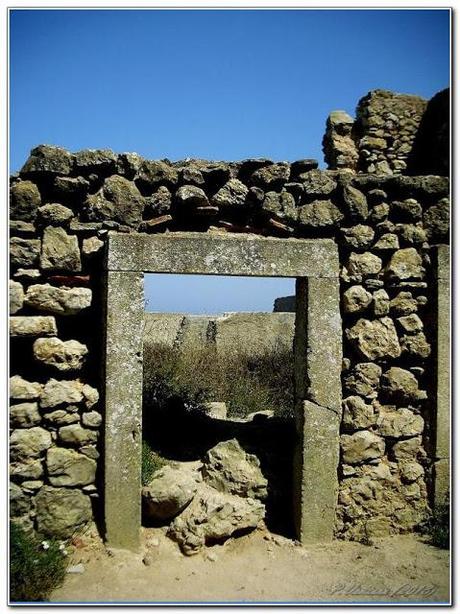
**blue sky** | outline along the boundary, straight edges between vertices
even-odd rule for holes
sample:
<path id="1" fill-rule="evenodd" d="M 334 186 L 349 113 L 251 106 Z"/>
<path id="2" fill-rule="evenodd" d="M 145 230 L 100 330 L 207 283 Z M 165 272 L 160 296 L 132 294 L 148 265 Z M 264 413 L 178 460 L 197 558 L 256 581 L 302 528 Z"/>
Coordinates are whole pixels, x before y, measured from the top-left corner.
<path id="1" fill-rule="evenodd" d="M 449 14 L 448 10 L 347 10 L 193 10 L 66 10 L 15 10 L 10 13 L 10 168 L 13 173 L 22 166 L 31 148 L 40 143 L 58 144 L 74 151 L 84 148 L 110 148 L 116 151 L 136 151 L 147 158 L 182 158 L 239 159 L 258 155 L 284 161 L 313 156 L 322 162 L 321 141 L 328 112 L 341 108 L 353 114 L 357 101 L 371 89 L 382 88 L 429 97 L 449 85 Z M 274 296 L 290 293 L 293 284 L 286 280 L 257 293 L 257 301 L 237 279 L 227 280 L 228 291 L 212 291 L 213 277 L 203 280 L 211 298 L 204 311 L 223 311 L 231 297 L 240 296 L 242 309 L 270 309 Z M 146 295 L 150 296 L 149 309 L 156 309 L 151 282 L 146 282 Z M 184 293 L 178 290 L 178 298 L 184 305 Z M 172 311 L 176 310 L 170 289 Z"/>

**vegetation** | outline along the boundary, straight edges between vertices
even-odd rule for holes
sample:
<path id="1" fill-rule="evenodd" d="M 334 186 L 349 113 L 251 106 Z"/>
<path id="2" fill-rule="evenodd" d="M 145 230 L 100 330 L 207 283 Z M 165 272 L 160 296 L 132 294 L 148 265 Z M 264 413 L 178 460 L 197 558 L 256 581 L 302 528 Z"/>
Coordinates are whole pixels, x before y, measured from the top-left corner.
<path id="1" fill-rule="evenodd" d="M 167 464 L 167 461 L 154 451 L 151 448 L 147 441 L 143 439 L 142 446 L 142 459 L 141 478 L 143 486 L 147 485 L 150 481 L 154 473 L 160 469 Z"/>
<path id="2" fill-rule="evenodd" d="M 431 544 L 437 547 L 445 549 L 449 549 L 450 545 L 450 513 L 449 506 L 447 503 L 436 511 L 430 521 L 428 527 L 428 532 L 430 536 L 430 540 Z"/>
<path id="3" fill-rule="evenodd" d="M 144 396 L 146 407 L 153 409 L 166 408 L 170 403 L 180 401 L 188 411 L 202 411 L 204 403 L 211 401 L 226 401 L 230 417 L 244 417 L 253 412 L 264 410 L 272 410 L 276 416 L 291 416 L 293 411 L 293 353 L 287 349 L 275 348 L 259 355 L 251 356 L 237 350 L 223 355 L 218 354 L 212 346 L 192 349 L 176 349 L 158 344 L 145 347 L 144 355 Z"/>
<path id="4" fill-rule="evenodd" d="M 33 602 L 46 600 L 54 589 L 61 585 L 65 577 L 67 564 L 67 554 L 63 544 L 55 540 L 40 541 L 38 537 L 29 534 L 18 524 L 10 522 L 10 600 L 16 602 L 32 601 Z"/>

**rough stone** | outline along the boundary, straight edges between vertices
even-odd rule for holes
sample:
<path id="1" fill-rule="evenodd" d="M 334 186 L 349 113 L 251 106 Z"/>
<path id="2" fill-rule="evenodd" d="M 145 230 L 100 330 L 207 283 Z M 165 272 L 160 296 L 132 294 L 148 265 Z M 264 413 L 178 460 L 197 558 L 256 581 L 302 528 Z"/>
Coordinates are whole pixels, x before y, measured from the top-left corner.
<path id="1" fill-rule="evenodd" d="M 56 271 L 77 272 L 81 272 L 81 263 L 79 246 L 77 237 L 74 235 L 68 235 L 63 228 L 50 226 L 44 229 L 41 258 L 40 263 L 41 268 L 46 271 Z"/>
<path id="2" fill-rule="evenodd" d="M 76 423 L 80 421 L 80 415 L 76 412 L 70 413 L 62 409 L 61 409 L 46 413 L 42 416 L 46 423 L 55 427 L 63 426 Z M 71 408 L 74 406 L 70 406 Z"/>
<path id="3" fill-rule="evenodd" d="M 389 296 L 383 288 L 373 292 L 373 302 L 372 304 L 375 317 L 380 317 L 388 315 L 390 308 L 390 301 Z"/>
<path id="4" fill-rule="evenodd" d="M 393 254 L 385 270 L 389 278 L 398 280 L 419 279 L 423 279 L 424 271 L 422 264 L 422 258 L 415 248 L 405 248 L 397 251 Z"/>
<path id="5" fill-rule="evenodd" d="M 194 209 L 198 207 L 205 207 L 209 206 L 209 202 L 205 192 L 199 187 L 192 185 L 184 185 L 178 189 L 175 195 L 175 202 L 179 209 L 185 211 Z"/>
<path id="6" fill-rule="evenodd" d="M 41 198 L 40 193 L 36 185 L 30 181 L 21 181 L 11 186 L 10 191 L 10 217 L 12 220 L 33 221 L 36 219 L 37 210 L 41 203 Z"/>
<path id="7" fill-rule="evenodd" d="M 83 400 L 82 384 L 77 380 L 62 380 L 50 379 L 45 385 L 40 400 L 40 406 L 43 408 L 51 408 L 63 405 L 78 404 Z"/>
<path id="8" fill-rule="evenodd" d="M 44 474 L 43 465 L 40 459 L 28 458 L 25 456 L 18 461 L 13 461 L 10 465 L 10 476 L 16 480 L 37 480 L 43 477 Z M 41 427 L 32 427 L 36 429 Z"/>
<path id="9" fill-rule="evenodd" d="M 424 468 L 419 463 L 415 462 L 405 462 L 400 464 L 399 468 L 402 481 L 408 483 L 414 482 L 423 476 L 424 476 Z"/>
<path id="10" fill-rule="evenodd" d="M 12 266 L 16 267 L 33 268 L 38 261 L 40 255 L 41 241 L 38 239 L 25 239 L 18 237 L 12 237 L 10 240 L 10 262 Z"/>
<path id="11" fill-rule="evenodd" d="M 358 253 L 352 252 L 349 257 L 346 267 L 351 278 L 361 282 L 361 278 L 373 275 L 377 275 L 382 269 L 382 260 L 377 256 L 370 252 Z"/>
<path id="12" fill-rule="evenodd" d="M 386 406 L 381 408 L 380 414 L 378 420 L 378 429 L 381 435 L 392 438 L 413 437 L 422 433 L 424 429 L 424 419 L 419 415 L 415 414 L 410 410 L 406 408 L 402 408 L 396 409 L 391 406 Z"/>
<path id="13" fill-rule="evenodd" d="M 19 268 L 13 275 L 14 278 L 27 282 L 34 281 L 38 280 L 41 276 L 40 269 L 27 269 Z"/>
<path id="14" fill-rule="evenodd" d="M 88 352 L 87 346 L 75 340 L 63 341 L 55 337 L 48 338 L 40 338 L 35 341 L 33 345 L 33 350 L 34 358 L 41 363 L 55 368 L 63 372 L 67 371 L 80 370 L 82 367 Z"/>
<path id="15" fill-rule="evenodd" d="M 366 404 L 360 396 L 348 396 L 343 402 L 343 413 L 342 424 L 344 429 L 348 431 L 355 431 L 368 428 L 376 423 L 376 415 L 373 406 Z"/>
<path id="16" fill-rule="evenodd" d="M 128 179 L 132 180 L 135 176 L 143 162 L 143 158 L 138 154 L 134 152 L 125 152 L 118 155 L 117 162 L 117 170 L 118 174 L 124 176 Z"/>
<path id="17" fill-rule="evenodd" d="M 74 315 L 87 308 L 91 305 L 92 296 L 92 292 L 89 288 L 75 287 L 55 287 L 48 284 L 37 284 L 29 286 L 24 301 L 25 305 L 34 309 L 41 311 L 58 315 Z"/>
<path id="18" fill-rule="evenodd" d="M 344 243 L 350 247 L 356 249 L 365 249 L 369 247 L 374 239 L 375 234 L 373 229 L 369 226 L 358 224 L 350 228 L 343 228 L 342 231 Z"/>
<path id="19" fill-rule="evenodd" d="M 264 504 L 254 499 L 240 497 L 219 492 L 202 483 L 193 500 L 186 510 L 175 519 L 170 528 L 168 534 L 172 539 L 178 542 L 185 555 L 192 555 L 198 553 L 208 543 L 227 538 L 239 531 L 255 528 L 263 520 L 265 513 Z"/>
<path id="20" fill-rule="evenodd" d="M 301 227 L 308 228 L 320 228 L 335 227 L 339 225 L 344 216 L 336 206 L 329 200 L 316 200 L 312 202 L 298 207 L 298 222 Z"/>
<path id="21" fill-rule="evenodd" d="M 364 286 L 356 285 L 350 287 L 343 293 L 342 298 L 343 305 L 345 313 L 351 314 L 364 312 L 372 302 L 372 295 L 362 287 Z"/>
<path id="22" fill-rule="evenodd" d="M 89 458 L 96 460 L 100 457 L 99 453 L 94 445 L 83 445 L 79 450 L 80 452 Z"/>
<path id="23" fill-rule="evenodd" d="M 265 190 L 270 189 L 275 189 L 289 180 L 290 174 L 290 168 L 288 164 L 279 163 L 281 164 L 271 164 L 258 169 L 250 176 L 251 183 L 260 187 Z"/>
<path id="24" fill-rule="evenodd" d="M 237 179 L 230 179 L 212 198 L 212 203 L 222 209 L 231 208 L 237 209 L 243 207 L 244 207 L 249 190 L 242 182 Z"/>
<path id="25" fill-rule="evenodd" d="M 345 185 L 343 189 L 343 199 L 349 215 L 352 220 L 359 221 L 363 221 L 367 219 L 368 215 L 368 206 L 366 197 L 360 190 L 350 185 Z"/>
<path id="26" fill-rule="evenodd" d="M 395 229 L 403 245 L 419 245 L 424 244 L 427 240 L 427 235 L 424 229 L 420 226 L 415 225 L 411 224 L 397 224 Z"/>
<path id="27" fill-rule="evenodd" d="M 13 428 L 27 428 L 37 426 L 41 421 L 41 416 L 38 410 L 38 404 L 35 402 L 25 402 L 10 407 L 10 426 Z"/>
<path id="28" fill-rule="evenodd" d="M 87 176 L 94 173 L 100 176 L 107 176 L 116 172 L 117 164 L 117 157 L 115 153 L 108 149 L 86 149 L 75 153 L 75 160 L 74 165 L 75 173 L 80 175 Z"/>
<path id="29" fill-rule="evenodd" d="M 22 309 L 24 300 L 24 291 L 21 283 L 9 279 L 9 312 L 11 315 L 16 313 Z"/>
<path id="30" fill-rule="evenodd" d="M 231 440 L 220 442 L 206 453 L 202 470 L 204 481 L 220 492 L 224 492 L 245 497 L 249 497 L 264 500 L 267 496 L 267 480 L 261 472 L 259 459 L 254 455 L 246 453 L 235 438 Z"/>
<path id="31" fill-rule="evenodd" d="M 341 446 L 343 461 L 348 464 L 355 464 L 364 463 L 382 457 L 385 451 L 385 443 L 383 439 L 377 435 L 367 430 L 363 430 L 350 435 L 345 434 L 341 436 Z"/>
<path id="32" fill-rule="evenodd" d="M 10 319 L 10 337 L 32 337 L 55 336 L 57 333 L 57 328 L 54 316 L 12 316 Z"/>
<path id="33" fill-rule="evenodd" d="M 66 225 L 75 216 L 72 210 L 60 204 L 56 203 L 57 204 L 49 204 L 39 207 L 38 212 L 38 220 L 41 225 L 48 225 L 55 226 Z"/>
<path id="34" fill-rule="evenodd" d="M 448 239 L 450 222 L 450 204 L 448 198 L 443 198 L 437 203 L 426 210 L 423 216 L 423 221 L 424 227 L 427 233 L 428 240 L 432 242 L 444 242 Z"/>
<path id="35" fill-rule="evenodd" d="M 276 193 L 278 192 L 269 191 L 265 195 L 262 205 L 262 210 L 270 215 L 274 215 L 277 218 L 288 223 L 295 223 L 297 220 L 297 211 L 294 197 L 288 192 Z"/>
<path id="36" fill-rule="evenodd" d="M 427 358 L 431 353 L 431 345 L 427 342 L 425 334 L 422 332 L 417 332 L 417 333 L 408 335 L 404 335 L 400 340 L 401 346 L 403 352 L 412 356 L 423 359 Z"/>
<path id="37" fill-rule="evenodd" d="M 82 244 L 82 254 L 88 258 L 93 256 L 96 254 L 100 253 L 104 246 L 104 241 L 100 240 L 95 236 L 83 239 Z"/>
<path id="38" fill-rule="evenodd" d="M 380 384 L 380 378 L 382 373 L 382 369 L 379 365 L 369 362 L 365 363 L 360 363 L 356 364 L 352 371 L 345 378 L 345 386 L 352 394 L 356 394 L 368 398 L 375 398 Z"/>
<path id="39" fill-rule="evenodd" d="M 88 457 L 73 450 L 59 447 L 52 447 L 47 451 L 46 458 L 46 465 L 50 483 L 54 486 L 83 486 L 95 482 L 96 462 Z"/>
<path id="40" fill-rule="evenodd" d="M 197 490 L 199 479 L 199 474 L 188 469 L 166 466 L 156 472 L 148 485 L 142 488 L 142 497 L 143 507 L 146 515 L 152 519 L 163 521 L 170 520 L 183 511 L 192 500 Z"/>
<path id="41" fill-rule="evenodd" d="M 406 222 L 419 221 L 422 217 L 422 208 L 420 204 L 414 199 L 407 199 L 403 201 L 395 201 L 391 203 L 391 214 L 401 222 Z"/>
<path id="42" fill-rule="evenodd" d="M 114 175 L 105 180 L 101 190 L 97 194 L 88 196 L 84 206 L 86 216 L 89 221 L 97 221 L 112 220 L 130 226 L 137 226 L 141 220 L 145 205 L 145 200 L 134 183 L 123 177 Z"/>
<path id="43" fill-rule="evenodd" d="M 390 309 L 393 314 L 397 316 L 406 316 L 411 314 L 417 311 L 418 305 L 417 300 L 413 298 L 411 292 L 400 291 L 390 302 Z"/>
<path id="44" fill-rule="evenodd" d="M 39 174 L 44 174 L 49 176 L 62 175 L 67 175 L 71 172 L 73 164 L 73 156 L 66 150 L 59 147 L 48 145 L 40 145 L 31 150 L 30 156 L 20 171 L 21 176 L 35 176 Z"/>
<path id="45" fill-rule="evenodd" d="M 172 194 L 166 186 L 160 186 L 154 194 L 145 198 L 146 205 L 144 211 L 144 215 L 150 217 L 157 217 L 166 215 L 170 212 L 172 201 Z"/>
<path id="46" fill-rule="evenodd" d="M 11 517 L 16 517 L 25 514 L 29 513 L 31 505 L 31 500 L 23 491 L 19 486 L 13 483 L 10 483 L 9 488 L 10 512 Z"/>
<path id="47" fill-rule="evenodd" d="M 321 170 L 315 169 L 299 175 L 299 180 L 302 181 L 304 188 L 304 192 L 307 196 L 322 197 L 326 197 L 332 194 L 338 185 L 331 174 Z"/>
<path id="48" fill-rule="evenodd" d="M 162 184 L 169 188 L 175 186 L 178 180 L 178 172 L 173 166 L 163 161 L 150 161 L 144 160 L 135 178 L 136 184 L 139 185 L 140 189 L 151 193 L 155 190 Z"/>
<path id="49" fill-rule="evenodd" d="M 35 400 L 39 398 L 42 392 L 43 388 L 41 384 L 27 381 L 17 374 L 11 377 L 9 382 L 10 386 L 10 398 L 17 400 Z"/>
<path id="50" fill-rule="evenodd" d="M 53 186 L 53 193 L 55 198 L 60 202 L 64 202 L 73 204 L 77 204 L 83 201 L 89 189 L 90 185 L 89 181 L 80 176 L 76 177 L 71 177 L 59 176 L 55 178 Z"/>
<path id="51" fill-rule="evenodd" d="M 391 451 L 393 456 L 397 461 L 414 460 L 417 456 L 421 448 L 422 442 L 422 436 L 417 436 L 412 438 L 396 442 L 393 446 Z"/>
<path id="52" fill-rule="evenodd" d="M 42 487 L 35 498 L 37 529 L 45 535 L 63 539 L 69 538 L 92 519 L 92 510 L 90 498 L 77 489 L 57 488 L 46 486 Z"/>
<path id="53" fill-rule="evenodd" d="M 10 454 L 13 461 L 19 461 L 37 457 L 52 445 L 51 434 L 46 430 L 38 426 L 27 429 L 17 429 L 12 432 L 10 439 Z"/>
<path id="54" fill-rule="evenodd" d="M 346 334 L 347 338 L 354 348 L 366 359 L 371 360 L 390 358 L 398 358 L 401 354 L 401 349 L 395 327 L 391 318 L 384 317 L 379 319 L 373 320 L 360 319 L 352 328 L 346 330 Z"/>
<path id="55" fill-rule="evenodd" d="M 98 390 L 94 388 L 87 384 L 82 385 L 82 391 L 84 396 L 85 404 L 86 408 L 90 408 L 97 404 L 99 400 L 99 394 Z"/>
<path id="56" fill-rule="evenodd" d="M 94 443 L 97 441 L 97 432 L 82 427 L 78 424 L 72 424 L 61 427 L 58 432 L 58 436 L 60 441 L 68 445 L 81 446 Z"/>
<path id="57" fill-rule="evenodd" d="M 98 428 L 102 423 L 102 418 L 101 414 L 95 411 L 92 411 L 83 413 L 82 418 L 82 424 L 87 427 L 94 428 Z"/>
<path id="58" fill-rule="evenodd" d="M 397 235 L 393 233 L 383 233 L 380 237 L 375 243 L 373 247 L 374 250 L 382 251 L 391 250 L 398 250 L 400 246 L 399 243 L 399 239 Z"/>
<path id="59" fill-rule="evenodd" d="M 414 375 L 411 372 L 399 367 L 392 367 L 383 374 L 381 383 L 382 391 L 391 401 L 402 403 L 419 400 L 425 397 L 419 389 L 418 382 Z"/>
<path id="60" fill-rule="evenodd" d="M 403 316 L 396 319 L 401 329 L 405 332 L 409 334 L 419 332 L 423 330 L 423 323 L 417 314 L 409 314 L 411 315 Z"/>

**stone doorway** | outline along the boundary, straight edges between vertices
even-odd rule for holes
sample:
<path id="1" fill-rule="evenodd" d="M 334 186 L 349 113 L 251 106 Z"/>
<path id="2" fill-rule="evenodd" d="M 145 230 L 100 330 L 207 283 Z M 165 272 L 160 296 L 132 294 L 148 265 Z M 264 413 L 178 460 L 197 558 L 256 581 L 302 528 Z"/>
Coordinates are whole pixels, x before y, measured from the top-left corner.
<path id="1" fill-rule="evenodd" d="M 338 484 L 337 475 L 341 405 L 341 380 L 342 334 L 339 304 L 339 264 L 337 247 L 332 240 L 277 239 L 246 235 L 190 233 L 183 232 L 163 235 L 113 234 L 109 236 L 106 263 L 105 426 L 104 488 L 104 517 L 107 543 L 112 547 L 136 550 L 139 544 L 141 517 L 140 487 L 141 483 L 142 355 L 144 312 L 143 281 L 144 273 L 163 273 L 284 277 L 296 277 L 296 317 L 294 347 L 295 375 L 295 417 L 297 440 L 294 453 L 294 521 L 298 539 L 303 543 L 331 540 L 333 535 Z"/>

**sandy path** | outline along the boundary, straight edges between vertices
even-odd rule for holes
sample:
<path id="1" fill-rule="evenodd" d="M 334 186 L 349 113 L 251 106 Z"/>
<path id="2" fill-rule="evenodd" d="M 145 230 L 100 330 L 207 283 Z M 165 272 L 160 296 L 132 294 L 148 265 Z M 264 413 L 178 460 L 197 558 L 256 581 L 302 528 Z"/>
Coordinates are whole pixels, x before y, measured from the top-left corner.
<path id="1" fill-rule="evenodd" d="M 221 546 L 215 546 L 193 557 L 184 557 L 173 543 L 164 536 L 161 530 L 144 530 L 144 540 L 157 540 L 157 545 L 146 548 L 139 555 L 116 551 L 110 556 L 103 547 L 91 545 L 78 549 L 74 561 L 84 561 L 85 571 L 81 574 L 68 574 L 64 585 L 53 593 L 52 602 L 130 602 L 214 602 L 301 602 L 417 602 L 444 603 L 449 600 L 449 553 L 428 545 L 416 536 L 400 536 L 378 540 L 371 546 L 348 542 L 335 542 L 329 545 L 301 547 L 288 540 L 260 531 L 227 542 Z M 153 562 L 147 567 L 142 561 L 147 551 Z"/>

